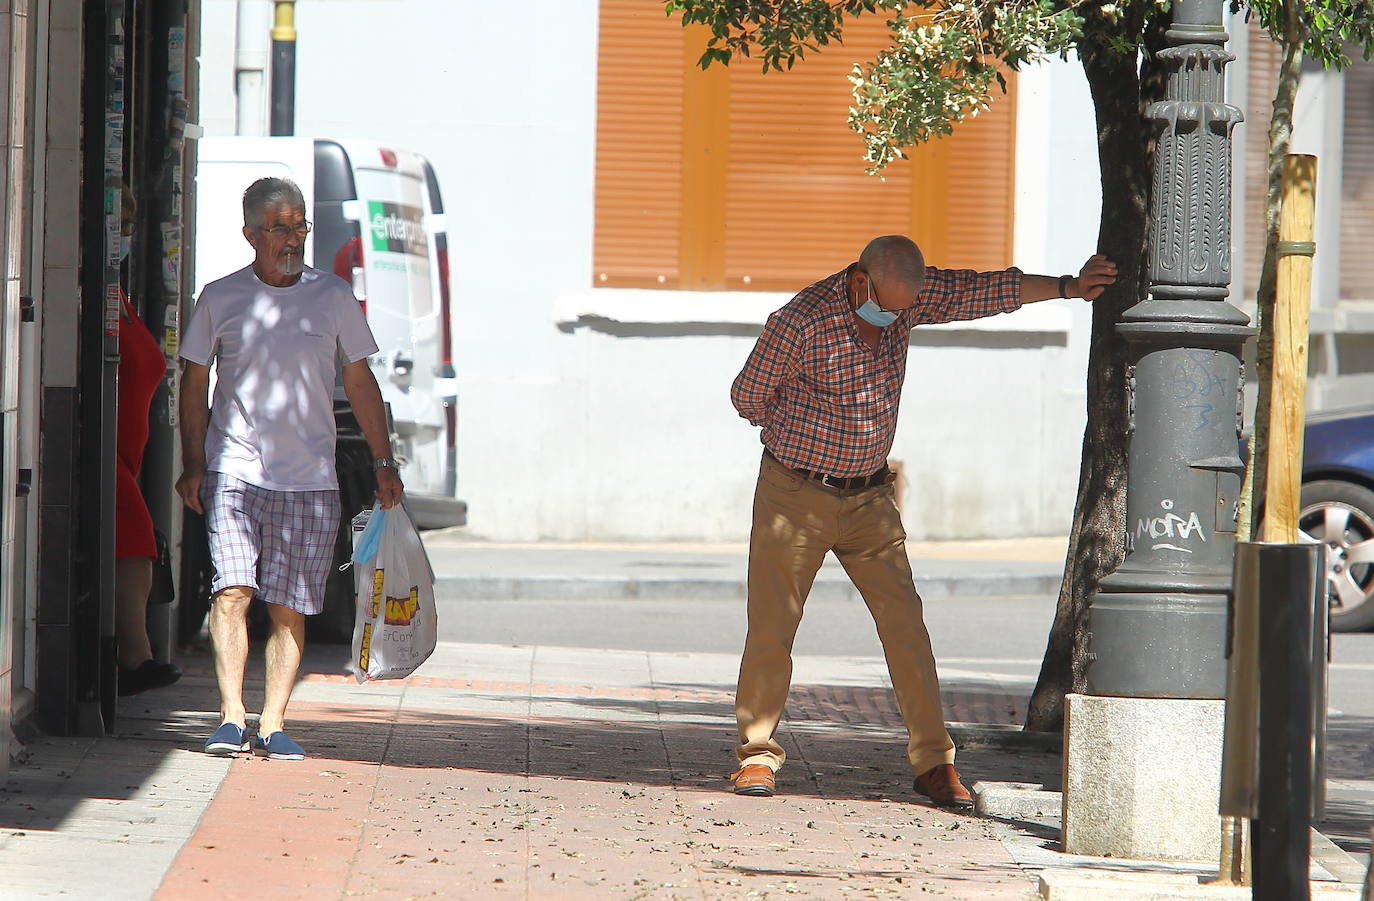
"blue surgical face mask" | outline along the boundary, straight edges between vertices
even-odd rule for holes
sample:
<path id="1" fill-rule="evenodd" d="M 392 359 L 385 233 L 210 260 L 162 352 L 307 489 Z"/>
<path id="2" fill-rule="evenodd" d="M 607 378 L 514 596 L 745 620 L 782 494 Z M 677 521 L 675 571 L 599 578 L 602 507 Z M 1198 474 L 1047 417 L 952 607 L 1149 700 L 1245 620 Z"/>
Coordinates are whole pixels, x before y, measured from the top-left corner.
<path id="1" fill-rule="evenodd" d="M 891 325 L 898 318 L 898 313 L 883 309 L 874 300 L 871 293 L 871 284 L 867 284 L 869 296 L 865 303 L 856 309 L 857 315 L 865 321 L 874 326 L 881 328 Z"/>
<path id="2" fill-rule="evenodd" d="M 131 236 L 125 235 L 121 235 L 120 240 L 120 258 L 121 262 L 127 258 L 131 249 Z"/>

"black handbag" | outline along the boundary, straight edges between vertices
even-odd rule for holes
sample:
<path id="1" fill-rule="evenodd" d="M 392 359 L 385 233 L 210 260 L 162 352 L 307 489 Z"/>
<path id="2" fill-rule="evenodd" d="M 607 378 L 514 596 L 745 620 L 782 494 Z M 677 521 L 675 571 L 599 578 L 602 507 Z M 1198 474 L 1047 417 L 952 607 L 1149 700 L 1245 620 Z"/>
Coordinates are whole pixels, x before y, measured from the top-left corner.
<path id="1" fill-rule="evenodd" d="M 168 539 L 160 530 L 155 530 L 157 555 L 153 562 L 152 584 L 149 597 L 149 604 L 171 604 L 175 599 L 175 580 L 172 571 Z"/>

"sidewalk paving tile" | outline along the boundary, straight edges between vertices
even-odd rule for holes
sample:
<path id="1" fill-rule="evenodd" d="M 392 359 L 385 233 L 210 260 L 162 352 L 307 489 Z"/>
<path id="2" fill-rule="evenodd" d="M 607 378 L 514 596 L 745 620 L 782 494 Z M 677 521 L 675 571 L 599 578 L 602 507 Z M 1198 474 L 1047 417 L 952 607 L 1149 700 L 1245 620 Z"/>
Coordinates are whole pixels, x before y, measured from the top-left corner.
<path id="1" fill-rule="evenodd" d="M 298 763 L 239 758 L 163 882 L 159 899 L 213 898 L 235 874 L 248 873 L 278 898 L 411 897 L 534 898 L 856 898 L 920 896 L 938 887 L 946 898 L 1025 898 L 1033 886 L 989 828 L 978 820 L 916 804 L 905 767 L 903 734 L 882 688 L 864 677 L 879 671 L 870 659 L 815 665 L 811 672 L 837 684 L 803 689 L 783 739 L 792 757 L 780 780 L 786 794 L 768 800 L 734 796 L 725 777 L 733 765 L 733 668 L 729 655 L 672 655 L 540 648 L 519 653 L 473 646 L 444 646 L 439 667 L 427 667 L 397 690 L 355 685 L 342 674 L 315 673 L 304 679 L 291 708 L 291 731 L 313 755 Z M 825 719 L 847 705 L 859 705 L 860 728 Z M 1053 755 L 1043 754 L 1040 769 L 1054 769 Z"/>
<path id="2" fill-rule="evenodd" d="M 788 754 L 774 799 L 736 797 L 726 777 L 734 765 L 733 655 L 696 655 L 442 644 L 431 662 L 405 682 L 358 685 L 345 671 L 342 649 L 313 648 L 290 710 L 288 729 L 312 755 L 300 762 L 210 758 L 197 751 L 214 723 L 215 685 L 205 658 L 187 660 L 181 684 L 125 704 L 119 738 L 41 740 L 46 764 L 16 768 L 0 804 L 0 866 L 20 899 L 56 896 L 198 901 L 249 892 L 281 901 L 354 898 L 593 899 L 849 899 L 934 897 L 988 901 L 1031 898 L 1053 841 L 1042 832 L 925 806 L 911 788 L 903 731 L 879 659 L 805 659 L 778 738 Z M 1060 761 L 1052 746 L 1025 745 L 1012 752 L 1004 742 L 968 742 L 957 761 L 967 783 L 982 778 L 1058 786 Z M 1030 687 L 971 675 L 950 681 L 950 708 L 1008 724 L 1022 711 Z M 43 879 L 75 854 L 84 862 L 62 884 Z M 1018 852 L 1007 837 L 1013 834 L 1041 849 L 1038 856 Z M 260 699 L 260 663 L 250 663 L 251 696 Z M 101 892 L 118 866 L 119 883 Z"/>

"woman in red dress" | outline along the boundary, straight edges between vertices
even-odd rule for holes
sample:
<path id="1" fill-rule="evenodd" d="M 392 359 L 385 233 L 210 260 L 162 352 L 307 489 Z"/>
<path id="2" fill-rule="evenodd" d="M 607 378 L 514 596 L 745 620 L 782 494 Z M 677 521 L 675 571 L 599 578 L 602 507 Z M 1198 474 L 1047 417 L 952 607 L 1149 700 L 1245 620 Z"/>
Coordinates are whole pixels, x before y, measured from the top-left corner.
<path id="1" fill-rule="evenodd" d="M 116 488 L 116 553 L 115 586 L 119 676 L 118 693 L 125 696 L 172 684 L 182 675 L 177 666 L 154 660 L 146 627 L 147 603 L 152 583 L 153 560 L 159 555 L 150 512 L 137 481 L 149 435 L 149 415 L 152 398 L 165 372 L 166 362 L 160 345 L 138 316 L 127 296 L 121 291 L 122 310 L 119 339 Z M 127 255 L 136 209 L 132 194 L 126 186 L 122 199 L 121 253 Z"/>

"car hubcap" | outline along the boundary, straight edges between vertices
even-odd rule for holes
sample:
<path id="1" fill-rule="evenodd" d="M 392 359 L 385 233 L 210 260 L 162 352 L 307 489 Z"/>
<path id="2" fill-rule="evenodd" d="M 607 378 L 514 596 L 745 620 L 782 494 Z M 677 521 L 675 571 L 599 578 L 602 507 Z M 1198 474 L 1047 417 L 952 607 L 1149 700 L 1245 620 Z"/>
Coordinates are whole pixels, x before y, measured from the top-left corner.
<path id="1" fill-rule="evenodd" d="M 1332 590 L 1332 613 L 1346 613 L 1369 601 L 1374 591 L 1374 521 L 1361 510 L 1340 503 L 1326 502 L 1303 509 L 1299 517 L 1300 541 L 1327 545 L 1326 568 L 1328 582 Z"/>

